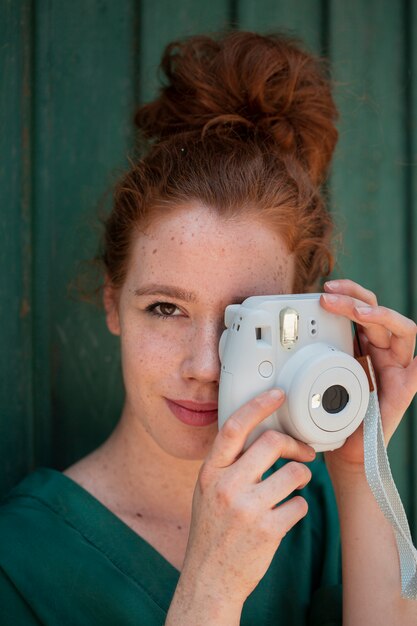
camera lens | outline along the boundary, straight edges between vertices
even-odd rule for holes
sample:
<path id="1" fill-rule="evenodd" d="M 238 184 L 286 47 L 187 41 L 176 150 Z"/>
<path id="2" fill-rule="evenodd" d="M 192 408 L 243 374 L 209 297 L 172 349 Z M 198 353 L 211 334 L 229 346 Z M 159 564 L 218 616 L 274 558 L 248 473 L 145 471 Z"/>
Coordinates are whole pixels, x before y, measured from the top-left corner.
<path id="1" fill-rule="evenodd" d="M 324 410 L 329 413 L 332 414 L 338 413 L 343 410 L 346 406 L 349 400 L 349 395 L 347 391 L 343 386 L 339 385 L 333 385 L 326 390 L 323 395 L 322 400 L 322 405 Z"/>

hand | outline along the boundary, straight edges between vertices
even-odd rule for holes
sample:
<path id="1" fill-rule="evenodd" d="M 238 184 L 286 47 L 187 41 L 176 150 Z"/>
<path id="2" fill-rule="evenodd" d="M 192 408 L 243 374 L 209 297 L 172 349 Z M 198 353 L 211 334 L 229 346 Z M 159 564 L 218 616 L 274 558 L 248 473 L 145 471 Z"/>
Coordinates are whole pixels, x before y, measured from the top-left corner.
<path id="1" fill-rule="evenodd" d="M 413 358 L 415 348 L 417 327 L 414 322 L 395 311 L 378 305 L 376 295 L 354 282 L 349 280 L 328 281 L 324 286 L 326 294 L 321 296 L 321 305 L 329 312 L 342 315 L 359 324 L 358 331 L 363 354 L 367 354 L 371 357 L 378 383 L 378 395 L 386 445 L 398 426 L 406 410 L 417 392 L 417 358 Z M 339 463 L 355 465 L 363 464 L 363 433 L 361 427 L 351 435 L 340 449 L 325 454 L 326 462 L 332 466 Z"/>
<path id="2" fill-rule="evenodd" d="M 308 483 L 312 474 L 303 462 L 313 461 L 315 453 L 313 449 L 289 436 L 271 430 L 263 433 L 246 451 L 242 452 L 246 439 L 255 426 L 277 409 L 284 402 L 284 392 L 274 396 L 274 390 L 262 394 L 239 409 L 225 423 L 217 435 L 212 448 L 201 469 L 194 494 L 192 519 L 189 540 L 182 575 L 192 587 L 197 580 L 210 598 L 226 598 L 242 604 L 266 572 L 282 538 L 307 512 L 307 502 L 300 496 L 293 497 L 282 504 L 278 504 L 285 498 Z M 280 457 L 292 460 L 262 482 L 261 477 Z"/>

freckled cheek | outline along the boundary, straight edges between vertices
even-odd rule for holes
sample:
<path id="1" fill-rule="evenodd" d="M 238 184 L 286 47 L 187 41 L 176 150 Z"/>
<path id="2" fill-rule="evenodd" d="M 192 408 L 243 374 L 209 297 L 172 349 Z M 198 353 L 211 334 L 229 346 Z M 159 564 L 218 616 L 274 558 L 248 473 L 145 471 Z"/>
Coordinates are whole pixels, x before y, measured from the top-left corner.
<path id="1" fill-rule="evenodd" d="M 122 359 L 125 378 L 130 378 L 131 376 L 136 379 L 149 380 L 157 376 L 158 378 L 169 372 L 173 368 L 178 367 L 184 352 L 184 343 L 179 336 L 174 337 L 172 332 L 163 330 L 160 332 L 149 331 L 145 332 L 129 333 L 130 335 L 122 338 Z"/>

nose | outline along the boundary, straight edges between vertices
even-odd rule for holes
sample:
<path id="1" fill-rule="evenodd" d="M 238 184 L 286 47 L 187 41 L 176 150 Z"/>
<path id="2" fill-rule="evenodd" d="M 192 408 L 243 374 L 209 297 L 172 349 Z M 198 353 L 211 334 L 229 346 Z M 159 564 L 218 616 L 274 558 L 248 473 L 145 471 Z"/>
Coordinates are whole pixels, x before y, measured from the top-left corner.
<path id="1" fill-rule="evenodd" d="M 182 374 L 184 378 L 192 379 L 206 383 L 214 383 L 218 384 L 220 375 L 220 364 L 218 348 L 220 338 L 223 328 L 223 320 L 210 320 L 200 324 L 196 324 L 188 338 L 187 344 L 182 364 Z"/>

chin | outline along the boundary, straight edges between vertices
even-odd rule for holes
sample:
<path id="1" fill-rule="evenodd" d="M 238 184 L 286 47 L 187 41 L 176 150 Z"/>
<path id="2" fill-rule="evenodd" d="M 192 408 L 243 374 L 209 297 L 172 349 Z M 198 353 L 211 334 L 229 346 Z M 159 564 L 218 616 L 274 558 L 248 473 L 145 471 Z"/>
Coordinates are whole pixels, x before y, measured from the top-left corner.
<path id="1" fill-rule="evenodd" d="M 173 457 L 187 461 L 204 461 L 204 460 L 211 449 L 215 438 L 217 434 L 217 423 L 214 427 L 207 431 L 203 438 L 199 432 L 199 437 L 191 437 L 187 440 L 184 439 L 180 442 L 174 442 L 178 445 L 174 445 L 172 440 L 160 444 L 161 448 L 168 454 Z"/>

